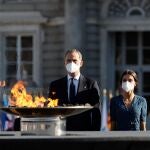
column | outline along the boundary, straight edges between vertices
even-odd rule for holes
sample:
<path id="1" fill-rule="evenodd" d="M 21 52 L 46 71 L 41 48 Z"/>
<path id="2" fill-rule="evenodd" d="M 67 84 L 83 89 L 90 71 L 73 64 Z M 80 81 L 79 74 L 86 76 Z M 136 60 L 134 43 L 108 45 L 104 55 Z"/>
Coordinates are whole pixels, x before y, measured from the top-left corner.
<path id="1" fill-rule="evenodd" d="M 107 71 L 108 63 L 109 59 L 108 61 L 109 58 L 107 56 L 107 43 L 108 45 L 107 40 L 107 31 L 105 29 L 101 29 L 100 32 L 100 77 L 101 85 L 102 89 L 107 89 L 107 78 L 108 80 Z"/>
<path id="2" fill-rule="evenodd" d="M 3 52 L 4 54 L 3 50 L 2 41 L 2 35 L 0 33 L 0 42 L 1 40 L 0 45 L 0 60 L 1 58 L 0 65 L 0 80 L 4 80 L 4 75 L 3 77 L 4 73 L 3 71 L 4 69 L 4 64 L 5 66 L 4 61 L 4 57 Z"/>
<path id="3" fill-rule="evenodd" d="M 65 3 L 65 50 L 72 49 L 72 48 L 83 49 L 84 41 L 84 31 L 85 17 L 84 13 L 85 9 L 84 0 L 66 0 Z"/>

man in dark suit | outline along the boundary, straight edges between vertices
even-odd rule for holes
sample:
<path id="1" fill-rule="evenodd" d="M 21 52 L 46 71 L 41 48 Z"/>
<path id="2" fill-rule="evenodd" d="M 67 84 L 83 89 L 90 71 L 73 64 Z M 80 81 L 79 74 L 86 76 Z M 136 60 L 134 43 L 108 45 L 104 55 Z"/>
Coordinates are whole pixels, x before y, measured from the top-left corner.
<path id="1" fill-rule="evenodd" d="M 96 107 L 94 107 L 94 108 L 85 112 L 72 116 L 66 118 L 66 130 L 69 131 L 100 131 L 101 114 L 100 113 L 100 96 L 101 94 L 100 89 L 98 83 L 94 80 L 86 77 L 80 73 L 80 68 L 81 68 L 83 64 L 82 55 L 80 51 L 75 49 L 66 52 L 65 57 L 65 61 L 64 63 L 67 71 L 67 75 L 64 77 L 60 79 L 54 81 L 50 83 L 49 88 L 49 98 L 56 99 L 58 99 L 58 104 L 59 106 L 68 105 L 82 105 L 89 104 Z M 74 88 L 74 94 L 76 95 L 72 96 L 70 93 L 71 87 L 71 80 L 73 80 Z"/>

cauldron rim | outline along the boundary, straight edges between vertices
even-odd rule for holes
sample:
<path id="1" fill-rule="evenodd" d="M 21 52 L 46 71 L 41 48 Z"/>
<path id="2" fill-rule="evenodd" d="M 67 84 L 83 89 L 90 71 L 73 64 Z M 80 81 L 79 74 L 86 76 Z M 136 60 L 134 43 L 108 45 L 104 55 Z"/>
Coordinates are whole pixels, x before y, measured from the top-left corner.
<path id="1" fill-rule="evenodd" d="M 66 117 L 79 114 L 89 110 L 93 108 L 94 107 L 90 105 L 88 106 L 83 105 L 81 106 L 65 106 L 49 107 L 13 107 L 15 106 L 11 107 L 12 106 L 6 107 L 0 107 L 1 110 L 7 113 L 8 113 L 22 117 L 60 117 L 58 116 L 62 117 Z"/>

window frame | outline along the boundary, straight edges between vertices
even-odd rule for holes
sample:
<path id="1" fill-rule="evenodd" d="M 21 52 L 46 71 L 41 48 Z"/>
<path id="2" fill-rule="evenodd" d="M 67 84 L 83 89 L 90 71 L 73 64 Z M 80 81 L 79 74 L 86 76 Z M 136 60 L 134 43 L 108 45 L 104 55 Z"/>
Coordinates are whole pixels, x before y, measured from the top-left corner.
<path id="1" fill-rule="evenodd" d="M 6 61 L 4 56 L 5 44 L 5 38 L 6 36 L 15 35 L 32 35 L 33 37 L 33 72 L 33 79 L 37 84 L 38 85 L 42 85 L 41 74 L 41 56 L 42 58 L 41 51 L 41 47 L 42 41 L 41 37 L 42 31 L 39 25 L 11 25 L 11 27 L 8 25 L 4 26 L 0 26 L 0 38 L 2 42 L 0 44 L 1 49 L 0 54 L 1 60 L 0 67 L 2 71 L 0 71 L 0 78 L 1 80 L 5 80 L 6 74 L 5 65 L 6 67 Z"/>

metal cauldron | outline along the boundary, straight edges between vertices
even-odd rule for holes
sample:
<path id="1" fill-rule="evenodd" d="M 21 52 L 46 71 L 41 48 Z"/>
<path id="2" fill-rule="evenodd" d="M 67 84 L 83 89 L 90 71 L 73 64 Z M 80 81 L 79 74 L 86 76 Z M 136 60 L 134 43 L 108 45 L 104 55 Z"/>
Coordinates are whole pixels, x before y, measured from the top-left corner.
<path id="1" fill-rule="evenodd" d="M 59 107 L 55 107 L 47 108 L 49 107 L 39 108 L 20 107 L 1 107 L 0 109 L 8 113 L 15 115 L 20 116 L 21 133 L 23 134 L 32 135 L 52 135 L 57 136 L 64 135 L 66 130 L 66 117 L 75 115 L 89 110 L 93 108 L 93 106 L 57 106 Z"/>
<path id="2" fill-rule="evenodd" d="M 25 135 L 46 135 L 59 136 L 65 134 L 66 128 L 66 120 L 65 118 L 61 119 L 60 117 L 37 117 L 27 118 L 21 117 L 21 133 Z"/>

